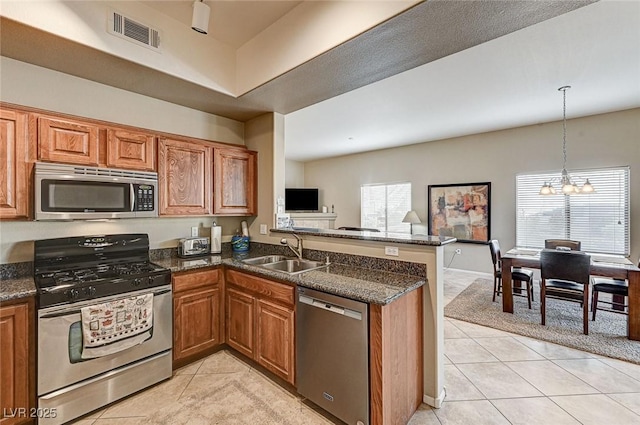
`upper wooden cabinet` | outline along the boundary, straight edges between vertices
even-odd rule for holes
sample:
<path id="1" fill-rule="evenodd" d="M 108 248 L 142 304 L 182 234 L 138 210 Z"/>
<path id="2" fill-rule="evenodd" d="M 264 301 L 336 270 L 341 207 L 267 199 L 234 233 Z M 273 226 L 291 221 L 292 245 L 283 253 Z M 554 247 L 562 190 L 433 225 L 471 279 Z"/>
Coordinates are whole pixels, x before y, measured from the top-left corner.
<path id="1" fill-rule="evenodd" d="M 27 134 L 28 117 L 26 113 L 1 108 L 0 113 L 0 218 L 28 218 L 29 200 L 29 144 Z"/>
<path id="2" fill-rule="evenodd" d="M 257 153 L 240 146 L 236 147 L 214 142 L 163 133 L 87 118 L 76 117 L 7 104 L 0 102 L 0 219 L 28 219 L 31 215 L 33 191 L 32 171 L 35 161 L 53 162 L 105 168 L 118 168 L 143 171 L 157 171 L 159 182 L 159 214 L 191 216 L 217 215 L 242 216 L 257 214 Z"/>
<path id="3" fill-rule="evenodd" d="M 99 166 L 99 127 L 91 123 L 41 116 L 38 119 L 38 159 L 47 161 L 96 166 Z"/>
<path id="4" fill-rule="evenodd" d="M 206 215 L 211 214 L 211 164 L 212 148 L 201 144 L 160 138 L 158 142 L 158 174 L 160 191 L 159 202 L 159 214 L 164 215 Z"/>
<path id="5" fill-rule="evenodd" d="M 137 132 L 115 129 L 107 129 L 107 144 L 106 148 L 107 156 L 106 162 L 109 167 L 130 169 L 146 171 L 155 171 L 155 136 L 149 133 Z"/>
<path id="6" fill-rule="evenodd" d="M 256 152 L 231 148 L 214 148 L 214 215 L 257 215 L 257 169 Z"/>

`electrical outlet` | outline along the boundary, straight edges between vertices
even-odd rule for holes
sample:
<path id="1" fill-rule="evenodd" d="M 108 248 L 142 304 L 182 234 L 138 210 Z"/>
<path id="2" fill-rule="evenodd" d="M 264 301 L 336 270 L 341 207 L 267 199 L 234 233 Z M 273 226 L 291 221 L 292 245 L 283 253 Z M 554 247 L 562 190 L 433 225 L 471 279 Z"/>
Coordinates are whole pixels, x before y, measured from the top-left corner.
<path id="1" fill-rule="evenodd" d="M 191 237 L 198 237 L 199 235 L 199 228 L 196 226 L 192 226 L 191 229 Z"/>
<path id="2" fill-rule="evenodd" d="M 260 234 L 265 235 L 267 234 L 267 225 L 265 224 L 260 224 Z"/>
<path id="3" fill-rule="evenodd" d="M 461 248 L 459 248 L 455 250 L 455 254 L 457 255 L 461 255 Z"/>
<path id="4" fill-rule="evenodd" d="M 393 247 L 385 246 L 385 255 L 394 256 L 399 256 L 399 251 L 398 247 Z"/>

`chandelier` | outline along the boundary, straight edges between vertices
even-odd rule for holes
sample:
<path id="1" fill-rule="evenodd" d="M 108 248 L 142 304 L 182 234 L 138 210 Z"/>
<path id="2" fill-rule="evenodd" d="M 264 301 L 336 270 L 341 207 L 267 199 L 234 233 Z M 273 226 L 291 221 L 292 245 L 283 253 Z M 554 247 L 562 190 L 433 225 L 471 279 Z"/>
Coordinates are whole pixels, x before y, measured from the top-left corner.
<path id="1" fill-rule="evenodd" d="M 581 193 L 592 193 L 596 191 L 587 178 L 581 188 L 575 183 L 575 179 L 580 177 L 576 177 L 572 178 L 569 174 L 566 169 L 567 152 L 566 147 L 566 91 L 572 87 L 570 86 L 564 86 L 557 89 L 563 92 L 563 166 L 560 178 L 555 178 L 548 182 L 545 182 L 541 188 L 539 194 L 542 195 L 549 195 L 556 194 L 556 191 L 552 184 L 554 181 L 560 185 L 562 193 L 566 195 L 569 195 Z"/>

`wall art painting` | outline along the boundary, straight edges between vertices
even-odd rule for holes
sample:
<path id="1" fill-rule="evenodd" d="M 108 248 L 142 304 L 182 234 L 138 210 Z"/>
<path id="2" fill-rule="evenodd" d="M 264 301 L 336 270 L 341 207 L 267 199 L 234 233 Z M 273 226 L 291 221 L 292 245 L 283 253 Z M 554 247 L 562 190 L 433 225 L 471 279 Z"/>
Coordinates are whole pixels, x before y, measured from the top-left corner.
<path id="1" fill-rule="evenodd" d="M 458 242 L 487 243 L 490 238 L 490 202 L 491 182 L 472 183 L 437 185 L 428 185 L 428 230 L 430 235 L 454 237 L 458 239 Z"/>

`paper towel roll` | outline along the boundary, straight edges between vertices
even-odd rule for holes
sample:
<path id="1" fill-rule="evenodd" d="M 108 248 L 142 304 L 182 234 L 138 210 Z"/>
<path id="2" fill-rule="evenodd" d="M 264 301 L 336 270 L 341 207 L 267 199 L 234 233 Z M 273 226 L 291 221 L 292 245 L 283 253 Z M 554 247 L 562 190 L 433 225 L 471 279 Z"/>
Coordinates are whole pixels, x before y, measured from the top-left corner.
<path id="1" fill-rule="evenodd" d="M 249 235 L 247 222 L 244 219 L 241 223 L 242 231 L 242 235 L 246 237 L 250 236 Z"/>
<path id="2" fill-rule="evenodd" d="M 210 252 L 213 253 L 221 253 L 221 226 L 212 226 L 211 229 L 211 239 Z"/>

